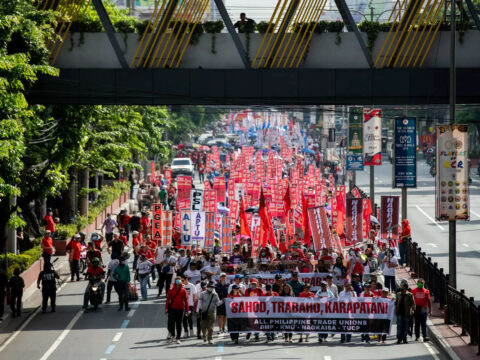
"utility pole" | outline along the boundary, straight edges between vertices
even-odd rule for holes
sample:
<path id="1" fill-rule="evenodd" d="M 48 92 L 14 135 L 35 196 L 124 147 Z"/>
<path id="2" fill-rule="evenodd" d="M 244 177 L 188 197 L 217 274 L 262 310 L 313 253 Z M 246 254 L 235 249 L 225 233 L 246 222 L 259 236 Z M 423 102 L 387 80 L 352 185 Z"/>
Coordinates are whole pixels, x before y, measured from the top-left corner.
<path id="1" fill-rule="evenodd" d="M 450 97 L 449 95 L 450 104 L 449 108 L 450 112 L 450 125 L 455 125 L 456 91 L 456 61 L 455 57 L 456 53 L 456 13 L 455 0 L 451 0 L 451 18 L 450 41 Z M 456 220 L 449 220 L 449 275 L 450 285 L 456 288 L 457 282 L 456 259 Z"/>
<path id="2" fill-rule="evenodd" d="M 370 7 L 370 21 L 373 22 L 374 20 L 374 7 Z"/>
<path id="3" fill-rule="evenodd" d="M 370 198 L 372 211 L 375 212 L 375 197 L 374 188 L 375 184 L 374 173 L 374 168 L 376 167 L 371 165 L 370 168 Z"/>

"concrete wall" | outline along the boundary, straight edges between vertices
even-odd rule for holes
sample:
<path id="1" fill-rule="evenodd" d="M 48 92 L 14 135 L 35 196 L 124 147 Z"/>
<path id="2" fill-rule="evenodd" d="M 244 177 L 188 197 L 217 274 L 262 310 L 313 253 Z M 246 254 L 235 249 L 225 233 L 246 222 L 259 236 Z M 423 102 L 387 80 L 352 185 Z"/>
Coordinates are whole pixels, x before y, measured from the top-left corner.
<path id="1" fill-rule="evenodd" d="M 301 68 L 318 69 L 368 68 L 367 63 L 353 33 L 340 33 L 341 41 L 339 45 L 335 44 L 337 34 L 329 33 L 313 36 L 305 61 L 300 64 Z M 84 33 L 82 42 L 80 33 L 75 33 L 68 35 L 55 65 L 61 68 L 121 68 L 105 33 Z M 243 64 L 229 34 L 216 34 L 216 54 L 211 53 L 212 39 L 212 34 L 203 34 L 197 44 L 188 46 L 180 67 L 186 69 L 243 69 Z M 480 66 L 480 31 L 470 30 L 465 33 L 463 45 L 457 42 L 457 67 L 475 68 Z M 424 63 L 423 68 L 444 68 L 449 66 L 449 32 L 439 32 Z M 117 34 L 119 43 L 129 64 L 132 60 L 138 45 L 140 38 L 139 34 Z M 259 34 L 251 34 L 249 58 L 254 58 L 263 36 Z M 387 33 L 380 33 L 375 43 L 373 57 L 374 61 L 387 34 Z M 246 43 L 245 36 L 240 34 L 242 42 Z M 366 33 L 362 35 L 366 42 Z"/>

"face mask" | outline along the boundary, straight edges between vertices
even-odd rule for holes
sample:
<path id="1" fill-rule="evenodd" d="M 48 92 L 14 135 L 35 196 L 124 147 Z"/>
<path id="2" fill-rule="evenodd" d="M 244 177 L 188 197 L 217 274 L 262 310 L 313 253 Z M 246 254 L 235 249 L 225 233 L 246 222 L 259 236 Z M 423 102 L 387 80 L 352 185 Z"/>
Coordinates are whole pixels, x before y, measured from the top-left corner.
<path id="1" fill-rule="evenodd" d="M 176 280 L 175 283 L 176 285 L 180 285 L 181 283 L 181 281 L 180 280 Z"/>
<path id="2" fill-rule="evenodd" d="M 207 292 L 211 293 L 213 290 L 213 288 L 207 288 Z"/>
<path id="3" fill-rule="evenodd" d="M 293 246 L 294 249 L 297 249 L 297 246 Z"/>
<path id="4" fill-rule="evenodd" d="M 351 251 L 348 253 L 352 256 L 355 254 L 353 253 L 355 252 Z"/>
<path id="5" fill-rule="evenodd" d="M 417 287 L 420 289 L 422 289 L 424 286 L 424 284 L 422 283 L 417 283 Z"/>

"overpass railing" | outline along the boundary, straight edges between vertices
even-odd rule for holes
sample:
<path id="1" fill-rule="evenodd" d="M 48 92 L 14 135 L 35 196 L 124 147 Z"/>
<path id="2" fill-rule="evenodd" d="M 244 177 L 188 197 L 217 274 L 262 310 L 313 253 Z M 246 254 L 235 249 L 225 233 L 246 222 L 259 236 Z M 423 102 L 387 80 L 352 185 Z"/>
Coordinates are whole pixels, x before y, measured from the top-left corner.
<path id="1" fill-rule="evenodd" d="M 455 324 L 461 327 L 463 336 L 468 334 L 470 338 L 470 345 L 478 345 L 478 354 L 480 354 L 480 306 L 476 305 L 473 297 L 467 297 L 464 290 L 459 290 L 449 285 L 449 275 L 444 273 L 443 268 L 439 268 L 437 263 L 432 261 L 431 257 L 428 257 L 417 244 L 410 239 L 407 240 L 406 262 L 410 269 L 420 278 L 424 278 L 426 287 L 429 289 L 434 301 L 440 304 L 440 309 L 446 309 L 445 314 L 445 322 Z"/>

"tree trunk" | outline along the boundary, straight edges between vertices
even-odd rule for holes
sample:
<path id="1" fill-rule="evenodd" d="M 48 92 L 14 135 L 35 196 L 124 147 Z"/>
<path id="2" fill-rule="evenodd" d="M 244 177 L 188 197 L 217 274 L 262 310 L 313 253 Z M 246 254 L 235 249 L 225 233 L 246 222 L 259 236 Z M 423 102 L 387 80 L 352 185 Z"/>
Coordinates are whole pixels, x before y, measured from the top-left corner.
<path id="1" fill-rule="evenodd" d="M 75 198 L 76 176 L 76 170 L 70 170 L 70 177 L 71 181 L 70 181 L 68 189 L 62 192 L 62 200 L 61 207 L 59 213 L 61 223 L 68 224 L 70 223 L 71 219 L 75 214 Z"/>
<path id="2" fill-rule="evenodd" d="M 89 198 L 88 194 L 89 184 L 89 170 L 87 169 L 81 169 L 79 172 L 80 190 L 82 195 L 80 196 L 79 201 L 80 215 L 87 217 L 88 217 L 88 210 Z"/>
<path id="3" fill-rule="evenodd" d="M 22 211 L 22 215 L 27 224 L 30 233 L 35 237 L 40 237 L 42 234 L 42 226 L 39 221 L 34 211 L 34 207 L 32 207 L 30 199 L 18 198 L 18 205 Z"/>

